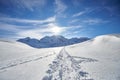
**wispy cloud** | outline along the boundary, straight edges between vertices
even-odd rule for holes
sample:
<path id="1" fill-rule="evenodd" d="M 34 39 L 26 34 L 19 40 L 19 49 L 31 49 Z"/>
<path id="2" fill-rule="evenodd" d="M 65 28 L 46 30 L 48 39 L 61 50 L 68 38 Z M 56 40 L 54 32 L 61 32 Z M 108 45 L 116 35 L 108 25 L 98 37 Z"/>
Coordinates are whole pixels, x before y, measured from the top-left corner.
<path id="1" fill-rule="evenodd" d="M 69 22 L 70 25 L 77 25 L 81 24 L 88 25 L 93 25 L 100 24 L 109 23 L 110 21 L 111 20 L 106 20 L 98 18 L 89 18 L 85 19 L 74 19 Z"/>
<path id="2" fill-rule="evenodd" d="M 5 23 L 1 23 L 0 21 L 0 30 L 4 30 L 8 31 L 17 32 L 21 30 L 23 29 L 19 29 L 22 27 L 18 26 Z"/>
<path id="3" fill-rule="evenodd" d="M 95 9 L 85 8 L 84 10 L 74 14 L 73 15 L 72 17 L 76 17 L 81 16 L 85 14 L 89 13 L 96 9 L 95 7 Z"/>
<path id="4" fill-rule="evenodd" d="M 53 28 L 51 27 L 57 27 L 61 28 L 61 34 L 63 34 L 69 36 L 69 34 L 73 35 L 74 33 L 74 35 L 80 32 L 83 28 L 83 26 L 81 25 L 67 26 L 60 26 L 56 23 L 54 22 L 45 24 L 37 25 L 37 28 L 35 25 L 31 26 L 33 25 L 29 26 L 25 26 L 13 25 L 5 23 L 0 22 L 2 23 L 0 23 L 1 27 L 0 25 L 0 30 L 3 30 L 8 31 L 12 33 L 14 33 L 14 35 L 9 36 L 12 38 L 16 38 L 17 39 L 23 37 L 28 37 L 35 38 L 39 39 L 47 35 L 53 35 L 53 33 L 51 29 Z"/>
<path id="5" fill-rule="evenodd" d="M 29 26 L 22 26 L 16 25 L 5 23 L 0 22 L 0 31 L 4 31 L 5 32 L 1 32 L 0 36 L 8 37 L 13 38 L 17 39 L 15 38 L 25 37 L 29 37 L 38 38 L 36 37 L 40 38 L 42 34 L 41 33 L 45 34 L 43 33 L 46 32 L 47 27 L 43 26 L 41 27 L 37 26 L 39 27 Z M 5 34 L 9 34 L 7 36 L 3 35 Z"/>
<path id="6" fill-rule="evenodd" d="M 55 0 L 56 9 L 55 10 L 56 14 L 60 15 L 62 13 L 67 9 L 67 6 L 60 0 Z"/>
<path id="7" fill-rule="evenodd" d="M 39 6 L 40 7 L 44 6 L 46 4 L 46 0 L 20 0 L 21 2 L 20 1 L 21 5 L 22 6 L 23 6 L 27 8 L 32 11 L 34 10 L 34 8 Z"/>
<path id="8" fill-rule="evenodd" d="M 14 33 L 14 36 L 13 34 L 8 36 L 12 37 L 10 38 L 15 38 L 28 37 L 40 39 L 41 38 L 44 36 L 49 35 L 53 35 L 52 28 L 55 27 L 59 27 L 61 29 L 61 33 L 65 31 L 65 29 L 68 29 L 66 27 L 62 27 L 58 25 L 56 23 L 52 23 L 37 25 L 37 27 L 35 26 L 22 26 L 9 24 L 0 22 L 1 27 L 0 25 L 0 31 L 3 30 L 4 30 L 4 33 L 8 33 L 6 32 L 9 31 L 9 33 Z M 3 35 L 3 34 L 1 31 L 2 35 Z"/>
<path id="9" fill-rule="evenodd" d="M 95 19 L 91 18 L 92 19 L 88 19 L 81 21 L 84 23 L 86 23 L 90 25 L 101 24 L 99 23 L 103 24 L 104 23 L 108 23 L 109 21 L 108 20 L 104 20 L 96 18 Z"/>
<path id="10" fill-rule="evenodd" d="M 70 24 L 75 23 L 79 21 L 79 19 L 74 19 L 69 22 Z"/>
<path id="11" fill-rule="evenodd" d="M 28 37 L 29 36 L 30 37 L 39 39 L 43 37 L 44 36 L 49 35 L 53 35 L 53 33 L 51 29 L 53 28 L 51 27 L 57 27 L 61 28 L 61 31 L 64 32 L 65 31 L 65 27 L 61 27 L 54 23 L 48 23 L 50 24 L 43 25 L 42 28 L 38 28 L 26 30 L 21 31 L 16 34 L 19 36 L 24 37 Z"/>
<path id="12" fill-rule="evenodd" d="M 35 8 L 39 6 L 40 7 L 44 6 L 47 2 L 47 0 L 10 0 L 6 1 L 4 0 L 0 0 L 0 3 L 5 5 L 5 6 L 18 8 L 19 10 L 19 8 L 26 9 L 31 10 L 29 11 L 34 11 L 34 7 Z"/>
<path id="13" fill-rule="evenodd" d="M 48 23 L 55 22 L 55 18 L 56 20 L 55 16 L 51 17 L 50 17 L 46 19 L 42 20 L 37 20 L 23 19 L 16 18 L 2 17 L 1 16 L 0 21 L 7 22 L 13 22 L 22 23 L 35 24 L 41 24 Z"/>
<path id="14" fill-rule="evenodd" d="M 82 11 L 80 12 L 75 14 L 71 17 L 77 17 L 82 15 L 86 13 L 86 11 Z"/>

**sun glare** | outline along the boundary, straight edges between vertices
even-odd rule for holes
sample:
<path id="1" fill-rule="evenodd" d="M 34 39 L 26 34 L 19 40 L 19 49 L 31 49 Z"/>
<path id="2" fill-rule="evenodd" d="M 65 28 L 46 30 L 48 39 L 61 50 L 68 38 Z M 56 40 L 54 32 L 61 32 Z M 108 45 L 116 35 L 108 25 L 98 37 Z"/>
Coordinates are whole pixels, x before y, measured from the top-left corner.
<path id="1" fill-rule="evenodd" d="M 60 27 L 55 27 L 57 26 L 53 27 L 52 26 L 51 32 L 56 35 L 60 34 L 62 30 Z"/>

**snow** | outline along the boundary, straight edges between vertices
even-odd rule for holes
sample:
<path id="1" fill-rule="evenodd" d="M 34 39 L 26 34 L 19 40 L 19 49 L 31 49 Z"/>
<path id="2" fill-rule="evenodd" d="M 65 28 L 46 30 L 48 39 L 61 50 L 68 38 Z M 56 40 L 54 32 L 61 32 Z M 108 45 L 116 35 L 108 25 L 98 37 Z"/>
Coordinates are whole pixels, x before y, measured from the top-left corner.
<path id="1" fill-rule="evenodd" d="M 82 43 L 76 44 L 69 46 L 63 47 L 65 48 L 60 47 L 52 48 L 43 48 L 39 49 L 30 47 L 24 44 L 18 42 L 4 41 L 0 41 L 0 80 L 55 80 L 53 79 L 60 80 L 120 80 L 120 66 L 119 68 L 120 62 L 120 35 L 118 34 L 116 35 L 105 35 L 99 36 L 93 39 Z"/>
<path id="2" fill-rule="evenodd" d="M 79 60 L 77 60 L 72 56 L 68 55 L 70 54 L 66 52 L 65 48 L 63 48 L 57 56 L 56 59 L 52 62 L 53 63 L 49 65 L 49 68 L 47 72 L 48 76 L 46 76 L 42 79 L 45 80 L 76 80 L 87 79 L 91 80 L 90 79 L 92 80 L 93 79 L 88 77 L 88 73 L 83 71 L 81 68 L 81 65 L 80 65 L 82 62 L 93 61 L 93 59 L 83 58 L 79 57 Z"/>
<path id="3" fill-rule="evenodd" d="M 81 43 L 76 45 L 68 46 L 66 50 L 74 56 L 78 56 L 92 58 L 98 60 L 98 62 L 90 63 L 86 63 L 82 64 L 84 70 L 89 72 L 89 73 L 93 79 L 98 80 L 120 80 L 120 66 L 119 68 L 120 62 L 120 37 L 112 35 L 102 35 L 104 36 L 99 36 L 94 39 L 90 41 L 84 42 L 86 43 Z"/>
<path id="4" fill-rule="evenodd" d="M 37 80 L 41 80 L 43 78 L 44 74 L 45 73 L 47 69 L 49 64 L 51 63 L 55 56 L 55 53 L 57 53 L 62 49 L 60 48 L 51 48 L 39 49 L 33 48 L 21 43 L 17 42 L 12 42 L 0 41 L 0 47 L 1 45 L 0 50 L 0 80 L 35 80 L 33 79 Z"/>

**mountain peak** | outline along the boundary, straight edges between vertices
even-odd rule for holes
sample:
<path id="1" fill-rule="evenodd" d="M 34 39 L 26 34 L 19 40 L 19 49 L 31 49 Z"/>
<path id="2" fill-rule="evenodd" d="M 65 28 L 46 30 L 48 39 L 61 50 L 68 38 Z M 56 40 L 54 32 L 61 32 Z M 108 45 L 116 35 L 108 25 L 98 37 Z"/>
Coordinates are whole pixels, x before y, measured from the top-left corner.
<path id="1" fill-rule="evenodd" d="M 64 46 L 71 45 L 77 43 L 79 43 L 90 39 L 86 37 L 78 38 L 74 38 L 68 39 L 63 36 L 59 35 L 54 35 L 52 36 L 46 36 L 40 39 L 41 40 L 33 39 L 29 38 L 31 37 L 27 37 L 22 39 L 16 40 L 18 41 L 29 45 L 36 48 L 42 48 L 55 47 Z"/>
<path id="2" fill-rule="evenodd" d="M 64 37 L 61 35 L 53 35 L 50 37 Z"/>

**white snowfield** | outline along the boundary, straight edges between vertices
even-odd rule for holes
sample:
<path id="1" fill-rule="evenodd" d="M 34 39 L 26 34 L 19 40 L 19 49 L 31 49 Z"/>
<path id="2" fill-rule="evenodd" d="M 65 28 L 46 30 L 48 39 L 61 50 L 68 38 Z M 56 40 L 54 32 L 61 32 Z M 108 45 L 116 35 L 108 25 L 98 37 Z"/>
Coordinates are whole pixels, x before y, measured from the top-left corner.
<path id="1" fill-rule="evenodd" d="M 43 77 L 45 73 L 46 75 L 46 71 L 48 68 L 48 66 L 52 61 L 56 55 L 54 54 L 57 53 L 62 49 L 60 48 L 52 48 L 38 49 L 30 47 L 24 44 L 18 42 L 0 41 L 0 80 L 41 80 Z"/>
<path id="2" fill-rule="evenodd" d="M 70 46 L 68 46 L 66 50 L 72 55 L 75 56 L 86 57 L 96 59 L 99 61 L 97 62 L 91 63 L 87 63 L 81 64 L 83 68 L 83 70 L 87 71 L 94 80 L 120 80 L 120 35 L 102 35 L 104 36 L 99 36 L 92 40 L 78 44 Z"/>
<path id="3" fill-rule="evenodd" d="M 102 35 L 104 36 L 99 36 L 92 40 L 87 41 L 82 43 L 76 44 L 69 46 L 63 47 L 65 48 L 60 47 L 54 48 L 48 48 L 38 49 L 30 47 L 24 44 L 18 42 L 4 41 L 0 41 L 0 80 L 120 80 L 120 35 Z"/>

